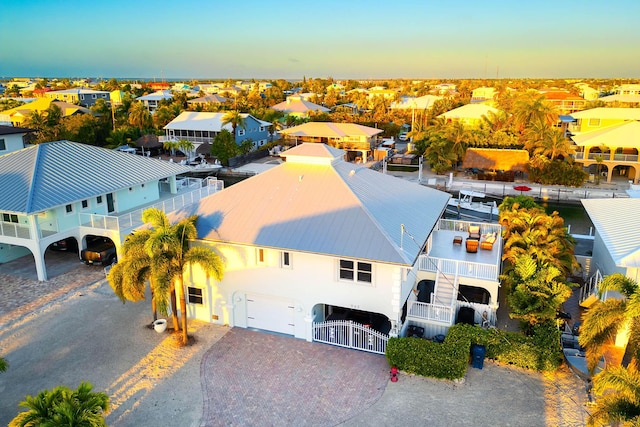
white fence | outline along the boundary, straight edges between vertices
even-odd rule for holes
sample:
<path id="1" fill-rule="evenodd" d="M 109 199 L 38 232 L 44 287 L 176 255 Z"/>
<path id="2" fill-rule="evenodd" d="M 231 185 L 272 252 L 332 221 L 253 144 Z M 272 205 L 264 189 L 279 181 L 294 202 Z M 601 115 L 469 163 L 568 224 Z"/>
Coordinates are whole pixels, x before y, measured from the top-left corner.
<path id="1" fill-rule="evenodd" d="M 407 316 L 431 321 L 440 322 L 447 325 L 451 325 L 453 320 L 453 311 L 452 307 L 436 304 L 425 303 L 414 300 L 415 301 L 410 301 L 408 309 Z"/>
<path id="2" fill-rule="evenodd" d="M 388 336 L 367 326 L 348 320 L 336 320 L 313 324 L 313 341 L 380 354 L 385 354 L 388 340 Z"/>

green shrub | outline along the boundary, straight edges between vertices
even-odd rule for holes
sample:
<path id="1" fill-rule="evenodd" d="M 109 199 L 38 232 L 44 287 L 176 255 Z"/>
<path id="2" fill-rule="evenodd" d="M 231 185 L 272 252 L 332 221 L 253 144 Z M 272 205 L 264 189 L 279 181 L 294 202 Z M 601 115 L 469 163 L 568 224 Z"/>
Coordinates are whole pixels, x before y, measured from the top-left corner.
<path id="1" fill-rule="evenodd" d="M 537 371 L 554 371 L 562 361 L 559 339 L 560 333 L 554 325 L 535 325 L 532 337 L 518 332 L 511 332 L 494 329 L 483 329 L 478 326 L 459 324 L 451 327 L 444 342 L 440 344 L 417 338 L 389 338 L 386 355 L 390 366 L 395 366 L 403 371 L 423 376 L 447 379 L 456 379 L 464 376 L 469 363 L 472 343 L 486 346 L 486 357 L 499 362 Z"/>
<path id="2" fill-rule="evenodd" d="M 560 160 L 555 160 L 535 168 L 533 165 L 529 164 L 529 179 L 533 182 L 539 183 L 545 185 L 562 185 L 575 187 L 579 187 L 586 181 L 588 174 L 582 170 L 581 166 L 577 164 L 572 164 L 568 162 Z"/>

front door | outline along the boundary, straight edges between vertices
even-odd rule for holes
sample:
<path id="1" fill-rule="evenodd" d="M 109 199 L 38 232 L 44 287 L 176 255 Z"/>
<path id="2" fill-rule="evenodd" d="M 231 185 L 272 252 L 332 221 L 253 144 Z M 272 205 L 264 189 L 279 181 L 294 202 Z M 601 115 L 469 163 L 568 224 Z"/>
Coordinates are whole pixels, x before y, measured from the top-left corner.
<path id="1" fill-rule="evenodd" d="M 108 213 L 111 213 L 115 211 L 114 202 L 113 193 L 109 193 L 106 195 L 107 203 Z"/>

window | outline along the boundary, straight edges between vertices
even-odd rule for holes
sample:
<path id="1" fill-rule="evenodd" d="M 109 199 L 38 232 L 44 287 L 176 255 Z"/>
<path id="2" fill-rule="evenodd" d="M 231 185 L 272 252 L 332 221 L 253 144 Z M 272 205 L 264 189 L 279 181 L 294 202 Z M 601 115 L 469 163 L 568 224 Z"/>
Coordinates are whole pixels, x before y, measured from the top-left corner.
<path id="1" fill-rule="evenodd" d="M 84 100 L 84 95 L 81 94 L 80 96 L 80 100 Z"/>
<path id="2" fill-rule="evenodd" d="M 239 137 L 240 136 L 244 136 L 245 134 L 245 130 L 243 129 L 238 129 L 237 133 Z"/>
<path id="3" fill-rule="evenodd" d="M 600 125 L 600 119 L 598 118 L 599 119 L 594 118 L 590 118 L 588 121 L 588 126 L 593 127 L 601 126 Z"/>
<path id="4" fill-rule="evenodd" d="M 350 261 L 352 260 L 340 260 L 339 265 L 339 275 L 340 279 L 344 280 L 348 280 L 367 283 L 372 283 L 372 265 L 369 263 Z"/>
<path id="5" fill-rule="evenodd" d="M 103 200 L 102 196 L 97 196 L 96 199 L 97 204 L 102 204 Z"/>
<path id="6" fill-rule="evenodd" d="M 73 206 L 70 204 L 69 204 L 65 206 L 65 209 L 66 213 L 72 213 L 73 211 Z"/>
<path id="7" fill-rule="evenodd" d="M 283 269 L 284 268 L 291 267 L 291 256 L 289 252 L 282 252 L 282 258 L 281 260 Z"/>
<path id="8" fill-rule="evenodd" d="M 96 94 L 92 94 L 92 99 L 96 99 L 97 98 Z"/>
<path id="9" fill-rule="evenodd" d="M 265 132 L 265 126 L 260 126 L 260 132 Z"/>
<path id="10" fill-rule="evenodd" d="M 259 264 L 263 264 L 265 261 L 264 253 L 264 249 L 258 249 L 257 254 L 257 261 Z"/>
<path id="11" fill-rule="evenodd" d="M 0 139 L 0 151 L 5 150 L 6 150 L 6 144 L 4 139 Z"/>
<path id="12" fill-rule="evenodd" d="M 6 222 L 18 223 L 18 216 L 14 214 L 3 213 L 3 221 Z"/>
<path id="13" fill-rule="evenodd" d="M 188 302 L 194 304 L 203 304 L 202 288 L 188 287 Z"/>
<path id="14" fill-rule="evenodd" d="M 88 208 L 88 200 L 82 200 L 81 205 L 82 203 L 82 208 L 84 209 Z"/>

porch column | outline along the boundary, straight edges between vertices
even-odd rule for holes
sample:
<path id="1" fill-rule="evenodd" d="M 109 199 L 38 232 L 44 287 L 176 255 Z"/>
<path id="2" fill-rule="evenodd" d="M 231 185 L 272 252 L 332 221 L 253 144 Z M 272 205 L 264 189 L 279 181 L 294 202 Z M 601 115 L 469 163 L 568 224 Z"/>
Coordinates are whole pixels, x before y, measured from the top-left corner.
<path id="1" fill-rule="evenodd" d="M 32 250 L 35 262 L 37 275 L 39 281 L 44 281 L 48 280 L 45 263 L 44 256 L 44 251 L 41 249 L 39 244 L 35 244 L 31 249 Z"/>

